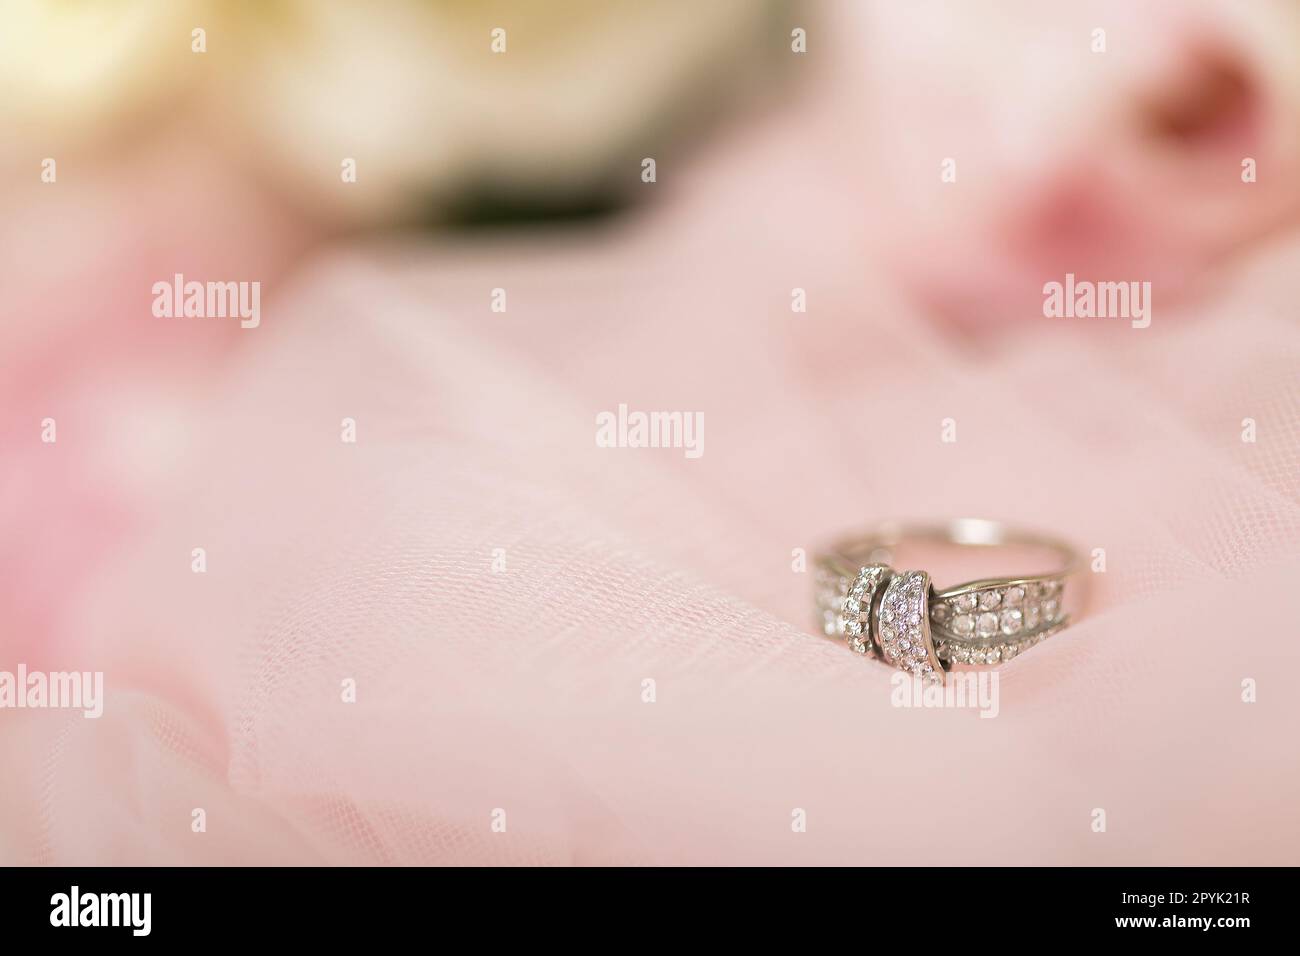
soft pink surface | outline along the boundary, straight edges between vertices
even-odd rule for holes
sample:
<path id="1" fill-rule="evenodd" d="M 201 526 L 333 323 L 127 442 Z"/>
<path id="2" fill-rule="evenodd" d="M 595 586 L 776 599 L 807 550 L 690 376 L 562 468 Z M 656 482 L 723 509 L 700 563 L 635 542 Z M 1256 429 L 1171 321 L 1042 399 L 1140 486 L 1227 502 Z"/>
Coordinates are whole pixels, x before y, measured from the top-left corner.
<path id="1" fill-rule="evenodd" d="M 0 861 L 54 863 L 1300 863 L 1294 582 L 1300 571 L 1300 337 L 1294 306 L 1295 245 L 1256 246 L 1179 312 L 1156 292 L 1153 326 L 1133 331 L 1124 320 L 1048 320 L 1035 313 L 1050 270 L 1022 284 L 989 264 L 1006 309 L 975 331 L 959 308 L 934 315 L 917 307 L 916 276 L 951 272 L 915 243 L 895 251 L 916 266 L 901 278 L 868 250 L 884 238 L 851 167 L 832 155 L 834 109 L 746 133 L 688 175 L 662 176 L 663 204 L 604 231 L 544 241 L 361 244 L 322 255 L 264 306 L 261 329 L 220 334 L 220 351 L 145 342 L 140 328 L 201 329 L 149 318 L 143 293 L 59 348 L 24 346 L 57 373 L 6 391 L 5 568 L 10 580 L 0 667 L 104 669 L 109 697 L 101 720 L 55 711 L 0 712 Z M 1108 572 L 1091 577 L 1091 613 L 1058 637 L 1002 668 L 1001 714 L 892 708 L 889 671 L 811 633 L 811 575 L 791 571 L 791 554 L 881 518 L 987 515 L 1043 528 L 1107 552 Z M 596 448 L 595 415 L 618 406 L 704 412 L 705 454 Z M 58 445 L 34 444 L 42 415 L 59 419 Z M 789 311 L 792 287 L 808 289 L 809 313 Z M 488 310 L 493 287 L 508 289 L 508 313 Z M 338 440 L 342 417 L 358 421 L 355 446 Z M 208 573 L 190 572 L 193 547 L 207 549 Z M 957 419 L 958 442 L 938 441 L 943 418 Z M 1240 441 L 1244 417 L 1258 420 L 1258 443 Z M 340 702 L 342 679 L 357 680 L 358 703 Z M 207 834 L 189 830 L 194 807 L 207 810 Z M 1240 701 L 1244 678 L 1259 682 L 1258 703 Z M 1090 831 L 1093 808 L 1107 810 L 1107 833 Z M 791 832 L 792 809 L 807 811 L 807 833 Z M 1170 197 L 1146 191 L 1153 221 Z M 493 809 L 507 811 L 507 833 L 491 831 Z M 642 703 L 643 679 L 656 680 L 657 702 Z"/>

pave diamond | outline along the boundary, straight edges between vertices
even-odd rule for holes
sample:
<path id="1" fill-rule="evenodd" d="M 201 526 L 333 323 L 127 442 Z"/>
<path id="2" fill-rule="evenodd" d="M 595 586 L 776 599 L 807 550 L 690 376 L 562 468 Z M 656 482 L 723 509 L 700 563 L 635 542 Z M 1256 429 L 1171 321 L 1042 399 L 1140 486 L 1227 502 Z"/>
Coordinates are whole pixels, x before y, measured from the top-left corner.
<path id="1" fill-rule="evenodd" d="M 841 617 L 842 603 L 848 590 L 848 580 L 826 568 L 819 568 L 815 579 L 816 585 L 815 600 L 817 609 L 821 612 L 821 627 L 827 636 L 837 636 L 844 633 L 844 625 Z"/>
<path id="2" fill-rule="evenodd" d="M 1043 602 L 1042 609 L 1042 616 L 1045 622 L 1053 623 L 1057 621 L 1060 615 L 1060 610 L 1059 601 L 1054 598 L 1049 598 Z"/>
<path id="3" fill-rule="evenodd" d="M 836 632 L 847 636 L 849 648 L 858 654 L 869 654 L 871 649 L 869 618 L 873 601 L 887 570 L 883 565 L 863 566 L 851 583 L 846 579 L 840 579 L 843 597 L 839 604 Z"/>
<path id="4" fill-rule="evenodd" d="M 994 665 L 1011 660 L 1061 630 L 1067 623 L 1062 605 L 1063 582 L 1059 576 L 1016 583 L 959 585 L 952 594 L 935 595 L 927 573 L 914 571 L 896 573 L 884 564 L 861 567 L 855 575 L 847 576 L 832 564 L 819 565 L 815 578 L 816 625 L 829 636 L 842 637 L 852 652 L 866 656 L 879 656 L 900 669 L 927 680 L 942 681 L 942 669 L 953 664 Z"/>
<path id="5" fill-rule="evenodd" d="M 885 620 L 885 611 L 889 612 L 889 626 L 881 626 L 879 633 L 883 653 L 886 660 L 918 677 L 934 680 L 940 679 L 938 658 L 934 654 L 929 627 L 929 612 L 928 608 L 929 578 L 924 571 L 899 572 L 890 581 L 882 598 L 880 619 Z"/>

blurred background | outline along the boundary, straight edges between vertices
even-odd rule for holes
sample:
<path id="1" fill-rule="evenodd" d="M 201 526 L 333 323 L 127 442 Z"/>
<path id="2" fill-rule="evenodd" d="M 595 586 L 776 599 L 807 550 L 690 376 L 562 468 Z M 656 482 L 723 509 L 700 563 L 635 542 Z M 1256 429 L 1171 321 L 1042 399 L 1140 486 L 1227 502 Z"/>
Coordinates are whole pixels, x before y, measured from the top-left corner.
<path id="1" fill-rule="evenodd" d="M 0 166 L 3 382 L 9 447 L 51 396 L 120 379 L 173 384 L 252 344 L 232 322 L 148 322 L 152 282 L 175 275 L 260 282 L 271 303 L 283 278 L 339 244 L 475 249 L 506 236 L 512 261 L 563 242 L 604 249 L 611 234 L 647 237 L 650 255 L 693 233 L 722 260 L 759 232 L 795 261 L 787 288 L 833 282 L 841 299 L 897 298 L 899 322 L 928 321 L 968 345 L 993 342 L 988 329 L 1041 321 L 1042 283 L 1063 278 L 1150 281 L 1160 312 L 1208 293 L 1245 260 L 1289 247 L 1300 205 L 1300 9 L 1289 0 L 1074 3 L 819 3 L 784 0 L 661 3 L 392 0 L 373 8 L 339 0 L 50 2 L 19 0 L 6 4 L 0 43 Z M 28 513 L 22 478 L 9 473 L 5 517 L 14 523 Z M 826 360 L 814 343 L 841 330 L 815 318 L 802 342 L 813 365 Z M 1 567 L 18 574 L 30 559 L 8 534 Z M 643 159 L 656 160 L 656 183 L 643 182 Z M 1270 273 L 1290 277 L 1291 258 Z"/>
<path id="2" fill-rule="evenodd" d="M 650 10 L 636 3 L 388 2 L 373 11 L 345 1 L 54 3 L 18 0 L 6 6 L 1 67 L 9 279 L 38 268 L 44 241 L 59 242 L 62 277 L 110 253 L 95 237 L 110 230 L 116 255 L 147 255 L 150 244 L 231 259 L 232 266 L 272 276 L 324 240 L 359 233 L 590 222 L 660 202 L 713 155 L 778 168 L 783 158 L 772 137 L 818 149 L 802 160 L 838 190 L 845 218 L 859 219 L 931 307 L 958 310 L 976 291 L 994 312 L 1016 304 L 1011 287 L 1028 273 L 1127 269 L 1178 289 L 1294 220 L 1299 12 L 1286 0 L 1066 4 L 1049 11 L 1015 0 L 964 7 L 941 3 L 668 2 Z M 640 163 L 648 155 L 672 171 L 652 190 L 643 188 Z M 940 163 L 955 158 L 960 189 L 938 190 Z M 42 189 L 42 160 L 57 159 L 59 190 Z M 1255 160 L 1258 182 L 1241 189 L 1240 163 Z M 217 241 L 226 226 L 240 226 L 240 243 Z M 355 161 L 355 182 L 343 182 L 344 161 Z"/>
<path id="3" fill-rule="evenodd" d="M 439 231 L 603 219 L 658 201 L 725 146 L 757 164 L 763 118 L 786 130 L 787 149 L 814 142 L 810 129 L 834 129 L 831 154 L 803 157 L 841 190 L 841 198 L 930 308 L 1006 312 L 1026 274 L 1130 270 L 1177 292 L 1244 248 L 1291 224 L 1296 209 L 1297 9 L 1283 0 L 1248 3 L 1181 2 L 1068 4 L 1049 12 L 1012 0 L 965 10 L 949 4 L 742 2 L 645 6 L 631 3 L 391 2 L 379 14 L 342 1 L 57 3 L 17 0 L 5 10 L 2 77 L 8 275 L 35 289 L 48 242 L 60 247 L 59 282 L 112 252 L 136 264 L 157 244 L 175 257 L 210 255 L 271 278 L 326 238 L 389 230 Z M 641 189 L 640 162 L 649 155 L 672 170 L 657 190 Z M 961 190 L 934 188 L 946 158 L 955 158 Z M 40 189 L 45 158 L 57 160 L 59 190 Z M 1239 163 L 1254 159 L 1259 179 L 1243 190 Z M 217 239 L 226 227 L 239 227 L 239 243 Z M 355 162 L 355 183 L 342 181 L 346 160 Z M 493 52 L 495 29 L 504 30 L 504 52 Z M 780 156 L 766 141 L 769 168 Z"/>
<path id="4" fill-rule="evenodd" d="M 806 589 L 789 583 L 791 549 L 846 529 L 845 502 L 863 518 L 960 513 L 1023 516 L 1054 530 L 1130 544 L 1128 571 L 1097 583 L 1102 609 L 1192 584 L 1208 569 L 1238 571 L 1294 559 L 1300 455 L 1294 303 L 1300 182 L 1300 6 L 1291 0 L 901 2 L 396 0 L 8 0 L 0 11 L 0 664 L 108 660 L 118 686 L 177 687 L 168 706 L 228 728 L 260 719 L 247 662 L 279 661 L 328 631 L 331 663 L 370 620 L 387 633 L 483 633 L 540 627 L 542 639 L 621 632 L 624 611 L 591 612 L 588 595 L 617 603 L 634 577 L 605 577 L 631 554 L 659 563 L 665 621 L 646 615 L 644 648 L 680 652 L 667 617 L 699 596 L 681 581 L 702 580 L 766 619 L 780 647 L 809 622 Z M 702 463 L 589 455 L 592 413 L 618 405 L 708 411 L 708 450 Z M 262 325 L 153 317 L 151 285 L 179 272 L 188 279 L 262 282 Z M 1044 318 L 1043 284 L 1064 278 L 1152 283 L 1153 324 Z M 265 731 L 212 750 L 245 796 L 271 776 Z M 494 543 L 510 543 L 538 589 L 508 594 L 465 570 Z M 37 850 L 11 832 L 14 855 L 88 862 L 123 858 L 116 842 L 82 853 L 84 833 Z M 188 570 L 190 547 L 223 539 L 228 580 L 200 594 Z M 384 453 L 349 472 L 332 457 L 344 414 Z M 447 585 L 440 611 L 390 612 L 394 574 L 420 595 Z M 364 859 L 378 837 L 338 837 L 333 806 L 320 812 L 334 859 Z M 489 858 L 450 839 L 413 859 Z M 956 413 L 965 437 L 951 454 L 930 433 Z M 1257 451 L 1238 440 L 1244 416 L 1271 422 Z M 1204 863 L 1170 819 L 1163 844 Z M 865 416 L 893 414 L 884 455 Z M 46 417 L 59 421 L 57 452 L 37 440 Z M 475 672 L 484 644 L 445 665 Z M 1241 853 L 1266 860 L 1271 851 L 1236 833 Z M 488 310 L 496 287 L 511 295 L 505 317 Z M 340 609 L 351 579 L 370 597 Z M 790 312 L 794 289 L 806 290 L 807 314 Z M 226 641 L 243 656 L 216 664 Z M 283 712 L 276 733 L 299 741 Z M 34 759 L 37 744 L 5 745 Z"/>

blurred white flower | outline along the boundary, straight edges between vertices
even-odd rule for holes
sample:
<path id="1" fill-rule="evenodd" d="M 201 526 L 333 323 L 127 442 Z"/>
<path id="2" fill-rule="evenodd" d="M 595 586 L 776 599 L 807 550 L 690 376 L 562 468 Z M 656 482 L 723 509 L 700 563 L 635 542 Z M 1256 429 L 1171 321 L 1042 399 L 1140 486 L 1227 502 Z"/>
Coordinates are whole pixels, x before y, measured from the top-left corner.
<path id="1" fill-rule="evenodd" d="M 115 130 L 124 111 L 183 109 L 208 120 L 212 142 L 273 177 L 277 186 L 324 216 L 366 220 L 421 217 L 449 200 L 465 185 L 511 196 L 579 194 L 621 178 L 636 184 L 641 156 L 671 150 L 678 124 L 753 82 L 763 55 L 782 48 L 788 30 L 771 16 L 779 0 L 662 0 L 653 4 L 622 0 L 518 0 L 468 3 L 461 0 L 394 0 L 374 5 L 345 0 L 268 0 L 254 4 L 218 4 L 196 0 L 84 0 L 75 4 L 19 0 L 7 5 L 0 41 L 0 82 L 9 93 L 0 109 L 43 143 L 56 134 L 92 138 Z M 205 28 L 207 52 L 191 53 L 191 30 Z M 357 181 L 341 189 L 342 163 L 356 162 Z M 505 52 L 491 49 L 495 28 L 505 30 Z M 179 94 L 198 89 L 204 94 L 178 101 Z"/>
<path id="2" fill-rule="evenodd" d="M 86 139 L 101 135 L 128 113 L 169 100 L 193 78 L 186 59 L 191 56 L 191 30 L 201 22 L 208 5 L 204 0 L 118 0 L 114 2 L 51 2 L 47 0 L 5 0 L 0 30 L 0 115 L 12 147 L 15 136 L 25 134 L 44 142 Z"/>
<path id="3" fill-rule="evenodd" d="M 761 53 L 772 4 L 739 0 L 643 2 L 466 2 L 414 0 L 386 4 L 381 11 L 344 0 L 285 0 L 278 18 L 261 20 L 240 78 L 264 137 L 284 165 L 318 201 L 356 204 L 367 212 L 403 216 L 421 213 L 462 185 L 487 185 L 513 192 L 582 190 L 612 173 L 611 164 L 624 156 L 634 160 L 621 173 L 635 183 L 643 151 L 670 147 L 669 125 L 745 78 L 736 65 Z M 344 156 L 358 161 L 358 189 L 338 190 L 339 164 Z M 493 30 L 504 29 L 505 52 L 492 51 Z"/>

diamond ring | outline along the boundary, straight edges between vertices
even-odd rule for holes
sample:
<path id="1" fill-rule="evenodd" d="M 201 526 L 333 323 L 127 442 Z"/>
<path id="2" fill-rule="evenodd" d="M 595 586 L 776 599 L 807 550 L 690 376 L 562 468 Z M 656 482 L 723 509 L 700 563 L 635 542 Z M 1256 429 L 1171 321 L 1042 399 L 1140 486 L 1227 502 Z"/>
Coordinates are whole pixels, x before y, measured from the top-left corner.
<path id="1" fill-rule="evenodd" d="M 978 519 L 960 519 L 944 524 L 887 524 L 831 547 L 816 558 L 816 603 L 819 624 L 828 636 L 845 639 L 852 651 L 880 659 L 924 679 L 937 682 L 955 665 L 996 665 L 1017 656 L 1063 629 L 1070 622 L 1065 609 L 1065 585 L 1079 565 L 1077 553 L 1069 544 L 1047 536 L 1007 528 L 1000 523 Z M 927 551 L 936 558 L 945 553 L 971 564 L 975 556 L 1022 560 L 1043 569 L 1026 574 L 981 577 L 943 589 L 935 588 L 927 571 L 894 571 L 895 553 Z"/>

